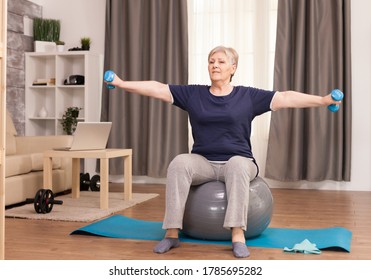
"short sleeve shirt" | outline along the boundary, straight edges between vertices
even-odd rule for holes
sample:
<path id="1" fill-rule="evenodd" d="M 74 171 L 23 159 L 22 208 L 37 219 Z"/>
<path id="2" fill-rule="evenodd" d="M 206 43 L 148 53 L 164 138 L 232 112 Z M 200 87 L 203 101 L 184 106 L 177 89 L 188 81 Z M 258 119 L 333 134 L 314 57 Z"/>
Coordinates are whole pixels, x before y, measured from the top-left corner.
<path id="1" fill-rule="evenodd" d="M 170 90 L 173 97 L 173 104 L 178 107 L 188 112 L 191 125 L 194 142 L 192 153 L 200 154 L 211 161 L 227 161 L 233 156 L 239 155 L 244 157 L 253 158 L 250 139 L 251 131 L 251 123 L 255 117 L 271 110 L 270 104 L 275 92 L 249 87 L 235 86 L 230 94 L 225 96 L 215 96 L 210 91 L 210 86 L 196 85 L 169 85 Z"/>

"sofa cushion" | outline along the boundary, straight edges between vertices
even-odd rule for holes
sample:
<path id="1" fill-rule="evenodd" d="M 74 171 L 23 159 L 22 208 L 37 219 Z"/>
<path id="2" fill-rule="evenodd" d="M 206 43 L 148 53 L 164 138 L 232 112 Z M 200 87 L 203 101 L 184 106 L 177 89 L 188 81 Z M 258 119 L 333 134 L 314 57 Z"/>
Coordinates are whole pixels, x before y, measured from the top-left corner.
<path id="1" fill-rule="evenodd" d="M 12 118 L 9 112 L 7 110 L 6 112 L 6 155 L 12 155 L 16 153 L 16 142 L 15 137 L 17 134 Z"/>
<path id="2" fill-rule="evenodd" d="M 31 154 L 30 154 L 32 165 L 32 171 L 39 171 L 43 170 L 43 153 L 33 153 Z M 53 158 L 52 161 L 52 169 L 57 169 L 61 168 L 61 158 Z"/>
<path id="3" fill-rule="evenodd" d="M 16 143 L 15 136 L 9 133 L 6 133 L 6 156 L 10 155 L 14 155 L 16 152 Z"/>
<path id="4" fill-rule="evenodd" d="M 10 114 L 7 109 L 6 114 L 6 132 L 11 134 L 13 135 L 17 135 L 17 132 L 13 122 L 12 118 Z"/>
<path id="5" fill-rule="evenodd" d="M 27 173 L 31 172 L 32 168 L 32 164 L 31 157 L 32 156 L 25 154 L 21 155 L 8 155 L 6 156 L 6 160 L 5 177 L 9 177 Z"/>

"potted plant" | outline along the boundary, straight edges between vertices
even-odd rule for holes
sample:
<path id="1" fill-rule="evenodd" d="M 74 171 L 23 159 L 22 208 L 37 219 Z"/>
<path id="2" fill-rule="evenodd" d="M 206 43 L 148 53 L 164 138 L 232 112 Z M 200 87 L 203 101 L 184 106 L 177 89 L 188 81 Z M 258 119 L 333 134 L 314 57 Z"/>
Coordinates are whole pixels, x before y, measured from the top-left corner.
<path id="1" fill-rule="evenodd" d="M 60 52 L 63 52 L 64 51 L 64 47 L 65 43 L 66 42 L 58 40 L 55 42 L 57 46 L 57 50 Z"/>
<path id="2" fill-rule="evenodd" d="M 82 110 L 82 108 L 78 107 L 68 107 L 62 117 L 61 123 L 63 128 L 63 131 L 68 135 L 72 135 L 74 132 L 76 128 L 77 124 L 77 119 L 79 115 L 80 110 Z"/>
<path id="3" fill-rule="evenodd" d="M 90 37 L 82 37 L 81 40 L 81 46 L 82 50 L 88 50 L 90 49 L 91 41 Z"/>
<path id="4" fill-rule="evenodd" d="M 35 51 L 55 51 L 56 47 L 55 42 L 59 40 L 60 32 L 60 20 L 52 19 L 35 18 L 33 21 L 33 34 L 35 45 Z"/>

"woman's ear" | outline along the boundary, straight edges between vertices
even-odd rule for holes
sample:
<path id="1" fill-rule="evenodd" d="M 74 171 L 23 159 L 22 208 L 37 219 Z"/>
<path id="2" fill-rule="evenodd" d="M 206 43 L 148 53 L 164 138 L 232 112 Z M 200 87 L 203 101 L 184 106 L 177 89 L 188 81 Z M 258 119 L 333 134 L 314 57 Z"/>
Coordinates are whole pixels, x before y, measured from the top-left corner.
<path id="1" fill-rule="evenodd" d="M 232 64 L 232 75 L 234 75 L 236 71 L 236 67 L 237 69 L 236 64 Z"/>

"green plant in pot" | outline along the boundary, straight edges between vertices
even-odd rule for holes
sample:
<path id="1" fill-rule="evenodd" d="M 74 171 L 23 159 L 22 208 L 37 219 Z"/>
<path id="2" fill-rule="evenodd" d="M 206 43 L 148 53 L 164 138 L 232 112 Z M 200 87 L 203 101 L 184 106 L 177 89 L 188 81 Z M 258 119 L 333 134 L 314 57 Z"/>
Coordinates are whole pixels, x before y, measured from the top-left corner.
<path id="1" fill-rule="evenodd" d="M 33 21 L 33 32 L 34 40 L 37 41 L 44 41 L 55 42 L 59 40 L 61 24 L 60 26 L 60 20 L 52 19 L 35 18 Z"/>
<path id="2" fill-rule="evenodd" d="M 57 50 L 60 51 L 64 51 L 64 47 L 65 43 L 66 42 L 62 41 L 59 40 L 55 42 L 57 46 Z"/>
<path id="3" fill-rule="evenodd" d="M 90 49 L 91 41 L 90 37 L 82 37 L 81 40 L 81 46 L 82 50 L 88 50 Z"/>
<path id="4" fill-rule="evenodd" d="M 63 130 L 67 135 L 72 135 L 76 129 L 77 123 L 77 119 L 79 115 L 80 110 L 82 110 L 82 108 L 78 107 L 68 107 L 62 117 L 61 124 L 62 124 Z"/>
<path id="5" fill-rule="evenodd" d="M 51 50 L 55 49 L 55 42 L 59 40 L 61 26 L 60 21 L 61 20 L 53 19 L 34 18 L 33 23 L 33 34 L 35 45 L 35 51 L 47 51 Z"/>

